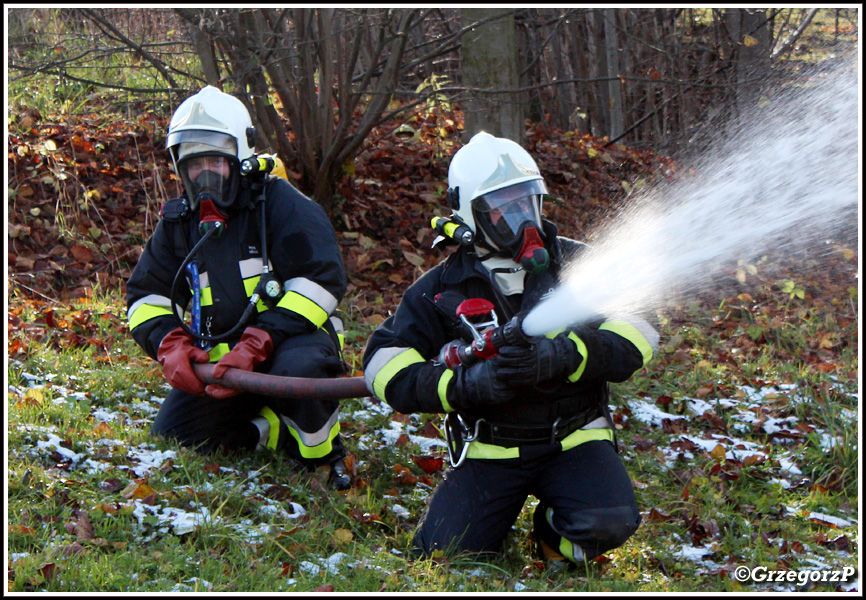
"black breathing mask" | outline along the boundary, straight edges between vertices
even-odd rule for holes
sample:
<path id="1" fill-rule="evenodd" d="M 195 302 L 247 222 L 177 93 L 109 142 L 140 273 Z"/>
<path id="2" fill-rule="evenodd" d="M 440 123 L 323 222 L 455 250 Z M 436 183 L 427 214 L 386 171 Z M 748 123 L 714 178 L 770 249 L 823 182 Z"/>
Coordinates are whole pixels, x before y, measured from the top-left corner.
<path id="1" fill-rule="evenodd" d="M 544 238 L 541 222 L 541 200 L 546 191 L 543 181 L 533 180 L 498 190 L 475 198 L 472 202 L 473 215 L 476 223 L 494 248 L 509 256 L 529 273 L 541 273 L 549 267 L 549 254 L 544 245 Z"/>
<path id="2" fill-rule="evenodd" d="M 181 161 L 178 167 L 179 172 L 192 207 L 196 209 L 202 201 L 209 200 L 219 209 L 225 211 L 233 206 L 238 191 L 240 175 L 239 170 L 239 164 L 237 158 L 224 155 L 194 155 Z M 226 161 L 228 165 L 227 177 L 210 167 L 204 167 L 193 179 L 190 175 L 190 163 L 192 158 L 200 158 L 204 160 L 220 158 Z"/>

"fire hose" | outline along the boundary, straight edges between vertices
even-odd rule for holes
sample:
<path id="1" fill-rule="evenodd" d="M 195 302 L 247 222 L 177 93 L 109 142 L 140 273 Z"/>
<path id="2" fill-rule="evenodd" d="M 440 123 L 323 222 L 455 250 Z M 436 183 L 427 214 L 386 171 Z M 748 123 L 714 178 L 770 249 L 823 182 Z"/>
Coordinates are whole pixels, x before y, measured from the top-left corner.
<path id="1" fill-rule="evenodd" d="M 239 391 L 277 397 L 310 400 L 337 400 L 370 396 L 364 377 L 332 378 L 312 378 L 288 377 L 252 372 L 234 368 L 229 368 L 220 380 L 212 376 L 212 372 L 215 365 L 202 363 L 193 365 L 196 376 L 205 384 L 220 384 Z"/>
<path id="2" fill-rule="evenodd" d="M 364 377 L 324 378 L 309 378 L 278 376 L 231 368 L 219 379 L 212 375 L 214 364 L 200 363 L 192 366 L 196 375 L 205 385 L 217 383 L 240 391 L 276 397 L 312 400 L 336 400 L 370 396 Z M 529 338 L 522 330 L 522 317 L 515 317 L 503 326 L 498 326 L 492 304 L 486 300 L 476 298 L 463 302 L 458 309 L 458 315 L 472 333 L 474 339 L 470 342 L 455 341 L 446 345 L 441 351 L 437 362 L 453 369 L 459 365 L 468 366 L 479 360 L 486 360 L 496 355 L 503 345 L 527 344 Z M 470 318 L 490 315 L 490 320 L 483 323 L 471 323 Z M 483 331 L 478 331 L 483 327 L 489 327 Z"/>

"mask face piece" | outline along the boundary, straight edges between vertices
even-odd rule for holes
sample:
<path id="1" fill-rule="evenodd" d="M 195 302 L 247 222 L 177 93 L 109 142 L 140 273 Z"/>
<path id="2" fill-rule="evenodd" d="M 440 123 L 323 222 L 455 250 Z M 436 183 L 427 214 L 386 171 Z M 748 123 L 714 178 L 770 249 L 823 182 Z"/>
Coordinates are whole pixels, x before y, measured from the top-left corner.
<path id="1" fill-rule="evenodd" d="M 547 268 L 549 258 L 543 244 L 541 218 L 541 199 L 546 190 L 543 181 L 534 180 L 498 190 L 475 198 L 472 203 L 475 222 L 484 233 L 489 242 L 497 249 L 510 252 L 512 258 L 523 266 L 525 270 L 532 273 L 541 271 Z"/>
<path id="2" fill-rule="evenodd" d="M 207 155 L 193 155 L 184 158 L 179 162 L 178 169 L 191 203 L 194 209 L 205 199 L 211 200 L 216 206 L 222 209 L 227 209 L 232 205 L 237 187 L 239 169 L 237 165 L 237 160 L 226 156 L 212 153 Z"/>

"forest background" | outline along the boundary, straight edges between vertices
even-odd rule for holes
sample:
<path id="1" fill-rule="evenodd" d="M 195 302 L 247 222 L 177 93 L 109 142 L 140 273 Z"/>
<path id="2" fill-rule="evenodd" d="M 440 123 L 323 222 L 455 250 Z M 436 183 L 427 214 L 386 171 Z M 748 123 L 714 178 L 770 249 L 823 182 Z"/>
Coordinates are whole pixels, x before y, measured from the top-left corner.
<path id="1" fill-rule="evenodd" d="M 555 198 L 544 207 L 566 236 L 587 240 L 641 188 L 690 175 L 690 161 L 711 150 L 728 123 L 772 99 L 773 90 L 808 82 L 814 65 L 859 51 L 859 9 L 369 8 L 156 9 L 7 7 L 7 288 L 8 294 L 7 591 L 642 591 L 779 589 L 769 582 L 738 582 L 732 574 L 742 564 L 788 571 L 859 564 L 859 296 L 859 238 L 839 234 L 828 256 L 733 257 L 713 292 L 659 311 L 663 345 L 653 365 L 615 392 L 614 419 L 645 515 L 634 541 L 577 572 L 552 568 L 534 557 L 527 539 L 529 503 L 502 558 L 488 564 L 465 559 L 408 562 L 407 543 L 429 491 L 443 475 L 443 447 L 433 415 L 399 415 L 367 398 L 345 401 L 344 423 L 355 487 L 346 494 L 328 494 L 317 477 L 298 473 L 279 455 L 198 457 L 146 434 L 165 389 L 159 369 L 132 344 L 125 325 L 124 284 L 154 226 L 162 203 L 179 192 L 163 143 L 168 119 L 181 100 L 208 82 L 248 102 L 258 127 L 258 149 L 280 155 L 290 181 L 327 208 L 342 247 L 351 286 L 341 307 L 347 326 L 346 360 L 357 375 L 365 339 L 394 307 L 408 284 L 445 256 L 431 247 L 430 217 L 444 214 L 448 158 L 480 128 L 520 140 L 538 161 Z M 809 582 L 782 589 L 851 589 L 852 583 Z"/>

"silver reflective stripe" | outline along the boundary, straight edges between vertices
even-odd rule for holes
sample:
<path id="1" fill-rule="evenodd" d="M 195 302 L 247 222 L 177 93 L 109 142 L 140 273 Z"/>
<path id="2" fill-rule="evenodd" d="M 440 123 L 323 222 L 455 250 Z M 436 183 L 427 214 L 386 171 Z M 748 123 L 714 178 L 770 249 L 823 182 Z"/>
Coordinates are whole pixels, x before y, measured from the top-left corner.
<path id="1" fill-rule="evenodd" d="M 161 306 L 170 309 L 171 307 L 171 303 L 170 299 L 164 296 L 151 294 L 138 300 L 131 305 L 127 312 L 128 318 L 141 306 L 145 304 L 153 306 Z"/>
<path id="2" fill-rule="evenodd" d="M 411 349 L 408 347 L 386 347 L 378 350 L 374 353 L 367 367 L 364 372 L 365 381 L 368 389 L 372 394 L 375 394 L 373 385 L 376 377 L 381 370 L 393 359 L 404 352 Z"/>
<path id="3" fill-rule="evenodd" d="M 581 428 L 585 430 L 592 429 L 609 429 L 610 425 L 605 417 L 601 416 L 588 423 Z"/>
<path id="4" fill-rule="evenodd" d="M 617 320 L 624 321 L 633 326 L 646 340 L 654 352 L 658 349 L 658 344 L 660 339 L 660 335 L 648 322 L 641 318 L 634 315 L 624 314 L 615 314 L 605 319 L 608 321 L 615 321 Z"/>
<path id="5" fill-rule="evenodd" d="M 336 333 L 339 334 L 344 334 L 344 326 L 342 321 L 339 317 L 333 316 L 329 318 L 329 320 L 333 326 Z"/>
<path id="6" fill-rule="evenodd" d="M 339 413 L 339 409 L 334 411 L 322 428 L 315 432 L 307 432 L 301 429 L 299 425 L 285 415 L 280 415 L 280 419 L 292 430 L 296 432 L 304 446 L 311 448 L 329 441 L 331 430 L 338 421 Z"/>
<path id="7" fill-rule="evenodd" d="M 263 262 L 261 257 L 255 257 L 240 261 L 238 262 L 241 275 L 244 279 L 262 274 L 262 270 Z"/>
<path id="8" fill-rule="evenodd" d="M 339 302 L 333 295 L 320 285 L 306 278 L 299 277 L 285 281 L 285 292 L 295 292 L 305 297 L 313 302 L 323 309 L 329 315 L 336 309 Z"/>
<path id="9" fill-rule="evenodd" d="M 257 417 L 250 422 L 259 430 L 259 440 L 254 450 L 262 450 L 267 448 L 267 444 L 270 432 L 270 425 L 268 421 L 265 417 Z"/>

